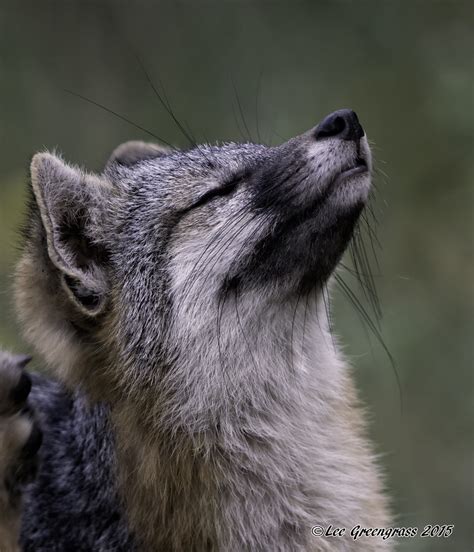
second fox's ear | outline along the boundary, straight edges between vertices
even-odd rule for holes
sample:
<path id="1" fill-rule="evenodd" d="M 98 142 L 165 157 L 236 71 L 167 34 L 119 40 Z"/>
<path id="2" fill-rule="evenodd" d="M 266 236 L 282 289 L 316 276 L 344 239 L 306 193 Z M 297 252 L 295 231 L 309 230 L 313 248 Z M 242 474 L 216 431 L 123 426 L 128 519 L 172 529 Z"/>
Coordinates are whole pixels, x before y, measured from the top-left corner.
<path id="1" fill-rule="evenodd" d="M 13 360 L 16 365 L 21 368 L 25 368 L 28 363 L 33 359 L 30 355 L 22 354 L 15 354 L 17 355 L 13 355 Z"/>
<path id="2" fill-rule="evenodd" d="M 111 166 L 113 163 L 117 163 L 121 165 L 131 165 L 140 161 L 148 159 L 151 159 L 165 155 L 172 151 L 170 148 L 149 142 L 137 141 L 128 141 L 118 146 L 112 153 L 107 163 L 107 167 Z"/>
<path id="3" fill-rule="evenodd" d="M 69 299 L 78 310 L 89 316 L 95 316 L 101 312 L 104 306 L 108 291 L 106 272 L 107 253 L 103 240 L 106 213 L 112 190 L 108 182 L 97 177 L 86 174 L 77 168 L 67 165 L 58 157 L 49 153 L 39 153 L 33 157 L 31 165 L 31 181 L 34 198 L 38 207 L 46 239 L 44 243 L 47 255 L 59 273 L 62 285 Z"/>

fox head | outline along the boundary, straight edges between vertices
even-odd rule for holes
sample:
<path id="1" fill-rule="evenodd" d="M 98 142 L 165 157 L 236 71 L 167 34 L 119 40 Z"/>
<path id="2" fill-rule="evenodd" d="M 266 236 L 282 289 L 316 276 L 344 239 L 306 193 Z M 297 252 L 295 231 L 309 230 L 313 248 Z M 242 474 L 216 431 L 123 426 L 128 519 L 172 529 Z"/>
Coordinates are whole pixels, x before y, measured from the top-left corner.
<path id="1" fill-rule="evenodd" d="M 26 228 L 24 253 L 17 270 L 16 287 L 18 309 L 30 340 L 67 384 L 82 383 L 103 396 L 118 391 L 139 397 L 151 390 L 164 402 L 179 393 L 181 403 L 192 402 L 195 410 L 209 411 L 211 401 L 203 398 L 210 392 L 214 407 L 228 407 L 229 396 L 240 397 L 239 389 L 271 388 L 277 377 L 291 378 L 293 333 L 313 311 L 318 312 L 325 286 L 347 245 L 370 191 L 371 157 L 365 134 L 354 112 L 341 110 L 331 114 L 311 130 L 276 147 L 248 144 L 201 145 L 183 152 L 140 142 L 125 143 L 114 151 L 102 174 L 89 174 L 51 153 L 36 153 L 31 164 L 31 202 Z"/>

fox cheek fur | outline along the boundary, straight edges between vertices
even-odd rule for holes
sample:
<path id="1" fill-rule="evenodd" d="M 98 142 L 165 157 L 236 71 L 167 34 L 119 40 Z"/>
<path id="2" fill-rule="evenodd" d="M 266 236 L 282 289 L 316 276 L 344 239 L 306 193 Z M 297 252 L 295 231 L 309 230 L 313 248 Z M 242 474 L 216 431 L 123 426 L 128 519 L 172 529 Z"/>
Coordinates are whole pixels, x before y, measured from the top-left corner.
<path id="1" fill-rule="evenodd" d="M 130 532 L 148 550 L 389 550 L 389 542 L 337 540 L 316 542 L 309 529 L 316 524 L 384 526 L 388 521 L 387 507 L 349 371 L 330 334 L 324 295 L 328 281 L 347 245 L 370 190 L 371 155 L 362 129 L 353 111 L 340 110 L 303 135 L 275 148 L 251 144 L 203 145 L 188 151 L 168 150 L 138 141 L 122 145 L 113 153 L 102 175 L 91 175 L 49 153 L 36 154 L 31 163 L 31 197 L 24 252 L 16 272 L 16 296 L 19 315 L 28 337 L 56 376 L 71 391 L 84 393 L 106 418 L 111 437 L 111 468 Z"/>

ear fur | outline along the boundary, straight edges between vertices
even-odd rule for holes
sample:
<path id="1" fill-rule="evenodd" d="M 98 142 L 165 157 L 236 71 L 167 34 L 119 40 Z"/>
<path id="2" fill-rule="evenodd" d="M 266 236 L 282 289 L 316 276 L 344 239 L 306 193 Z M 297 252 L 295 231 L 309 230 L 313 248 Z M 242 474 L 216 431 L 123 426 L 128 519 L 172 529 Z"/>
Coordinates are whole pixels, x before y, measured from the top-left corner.
<path id="1" fill-rule="evenodd" d="M 154 143 L 139 141 L 128 141 L 118 146 L 112 153 L 107 163 L 107 167 L 114 163 L 117 163 L 121 165 L 131 165 L 140 161 L 148 159 L 152 159 L 170 153 L 171 149 Z"/>
<path id="2" fill-rule="evenodd" d="M 105 273 L 106 256 L 101 241 L 107 202 L 111 192 L 111 188 L 107 181 L 85 173 L 64 163 L 61 159 L 49 153 L 39 153 L 34 156 L 31 163 L 31 182 L 33 194 L 40 214 L 42 224 L 46 237 L 47 254 L 52 263 L 60 273 L 62 286 L 70 300 L 81 313 L 91 317 L 98 315 L 103 309 L 107 293 L 107 283 Z"/>

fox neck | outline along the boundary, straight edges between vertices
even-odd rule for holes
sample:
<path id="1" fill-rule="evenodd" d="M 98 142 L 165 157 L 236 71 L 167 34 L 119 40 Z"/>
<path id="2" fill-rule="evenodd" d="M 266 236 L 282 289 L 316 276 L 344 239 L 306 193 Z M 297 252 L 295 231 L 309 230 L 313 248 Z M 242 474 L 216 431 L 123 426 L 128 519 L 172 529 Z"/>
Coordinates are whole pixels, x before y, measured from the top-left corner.
<path id="1" fill-rule="evenodd" d="M 247 492 L 271 503 L 290 499 L 301 505 L 301 511 L 309 511 L 308 499 L 303 492 L 305 475 L 310 472 L 307 439 L 316 403 L 325 404 L 335 392 L 327 387 L 326 372 L 334 356 L 333 344 L 326 325 L 325 309 L 315 303 L 317 310 L 311 315 L 311 305 L 303 301 L 284 320 L 275 316 L 275 311 L 266 313 L 267 324 L 261 324 L 259 333 L 253 330 L 243 308 L 241 323 L 231 334 L 223 321 L 220 345 L 198 333 L 191 340 L 193 354 L 181 360 L 164 378 L 162 383 L 166 391 L 157 403 L 148 405 L 122 401 L 111 409 L 116 435 L 120 483 L 132 529 L 141 536 L 148 549 L 207 549 L 200 536 L 211 542 L 231 537 L 217 534 L 227 523 L 218 523 L 225 510 L 240 507 L 223 501 L 226 495 L 232 503 Z M 182 528 L 181 532 L 163 533 L 163 527 Z M 308 344 L 317 341 L 318 358 Z M 288 520 L 297 526 L 302 520 Z M 247 331 L 247 338 L 237 336 Z"/>

